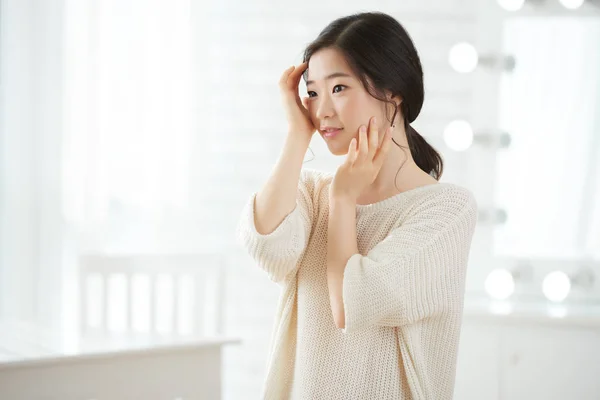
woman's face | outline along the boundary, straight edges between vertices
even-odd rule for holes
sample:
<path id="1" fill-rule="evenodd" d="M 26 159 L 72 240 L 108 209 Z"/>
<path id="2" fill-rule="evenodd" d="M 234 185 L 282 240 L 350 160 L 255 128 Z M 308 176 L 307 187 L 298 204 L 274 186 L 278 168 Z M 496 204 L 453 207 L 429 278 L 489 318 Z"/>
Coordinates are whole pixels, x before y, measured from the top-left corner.
<path id="1" fill-rule="evenodd" d="M 368 126 L 370 118 L 376 116 L 380 138 L 382 134 L 389 125 L 385 115 L 385 103 L 378 100 L 371 96 L 363 86 L 358 77 L 353 74 L 339 50 L 331 48 L 325 48 L 312 55 L 309 61 L 307 76 L 308 109 L 313 123 L 325 141 L 331 153 L 335 155 L 342 155 L 347 154 L 351 138 L 358 138 L 358 131 L 361 125 Z M 325 127 L 341 128 L 341 130 L 331 133 L 324 131 Z"/>

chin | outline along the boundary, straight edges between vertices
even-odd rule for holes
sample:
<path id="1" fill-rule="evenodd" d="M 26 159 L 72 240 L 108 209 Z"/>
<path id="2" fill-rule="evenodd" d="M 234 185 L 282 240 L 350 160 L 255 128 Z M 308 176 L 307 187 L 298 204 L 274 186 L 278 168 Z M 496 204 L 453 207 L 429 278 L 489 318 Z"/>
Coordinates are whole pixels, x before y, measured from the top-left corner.
<path id="1" fill-rule="evenodd" d="M 336 156 L 340 156 L 347 155 L 349 143 L 348 144 L 348 145 L 344 147 L 345 146 L 334 146 L 328 145 L 328 148 L 331 154 Z"/>
<path id="2" fill-rule="evenodd" d="M 339 156 L 343 156 L 348 154 L 348 150 L 350 143 L 351 138 L 346 140 L 341 138 L 338 138 L 338 140 L 326 141 L 329 150 L 332 155 Z"/>
<path id="3" fill-rule="evenodd" d="M 344 156 L 348 154 L 348 153 L 347 149 L 344 150 L 340 149 L 336 149 L 334 150 L 330 149 L 331 154 L 335 156 Z"/>

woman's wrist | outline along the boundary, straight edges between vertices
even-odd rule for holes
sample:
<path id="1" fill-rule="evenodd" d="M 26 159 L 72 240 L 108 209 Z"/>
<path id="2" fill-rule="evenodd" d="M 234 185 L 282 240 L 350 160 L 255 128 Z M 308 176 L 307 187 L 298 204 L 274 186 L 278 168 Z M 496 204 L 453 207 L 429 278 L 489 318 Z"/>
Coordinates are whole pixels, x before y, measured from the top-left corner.
<path id="1" fill-rule="evenodd" d="M 308 148 L 312 138 L 313 137 L 300 132 L 290 131 L 288 131 L 287 135 L 286 140 L 295 144 L 295 145 L 299 145 Z"/>
<path id="2" fill-rule="evenodd" d="M 345 206 L 356 206 L 356 202 L 357 202 L 356 198 L 353 194 L 349 193 L 332 190 L 330 193 L 329 198 L 330 206 L 344 207 Z"/>

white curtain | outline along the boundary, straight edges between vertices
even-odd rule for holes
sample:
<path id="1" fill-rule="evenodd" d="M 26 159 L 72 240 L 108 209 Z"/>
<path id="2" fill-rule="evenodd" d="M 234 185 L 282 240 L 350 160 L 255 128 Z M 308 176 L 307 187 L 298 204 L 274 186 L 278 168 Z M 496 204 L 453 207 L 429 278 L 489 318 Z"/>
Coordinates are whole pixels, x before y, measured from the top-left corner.
<path id="1" fill-rule="evenodd" d="M 495 240 L 496 254 L 520 257 L 537 257 L 581 259 L 600 258 L 600 76 L 600 20 L 592 18 L 557 17 L 553 18 L 513 18 L 505 24 L 505 51 L 516 57 L 516 70 L 505 76 L 502 83 L 501 110 L 500 116 L 502 127 L 513 136 L 512 147 L 498 154 L 496 198 L 498 206 L 507 209 L 508 223 L 497 230 Z"/>
<path id="2" fill-rule="evenodd" d="M 192 132 L 190 0 L 161 1 L 151 0 L 66 0 L 65 34 L 65 83 L 64 202 L 64 212 L 68 222 L 85 231 L 92 231 L 105 223 L 116 210 L 135 210 L 146 218 L 159 218 L 168 210 L 186 208 L 188 199 L 190 140 Z"/>

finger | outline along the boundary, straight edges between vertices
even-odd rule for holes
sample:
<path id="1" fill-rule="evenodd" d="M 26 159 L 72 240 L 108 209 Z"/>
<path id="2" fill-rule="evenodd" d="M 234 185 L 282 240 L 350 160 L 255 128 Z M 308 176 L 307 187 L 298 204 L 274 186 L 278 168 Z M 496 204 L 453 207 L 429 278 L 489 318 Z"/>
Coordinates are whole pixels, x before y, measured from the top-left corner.
<path id="1" fill-rule="evenodd" d="M 350 141 L 348 152 L 346 161 L 348 162 L 346 163 L 352 164 L 354 161 L 356 157 L 356 147 L 357 149 L 356 143 L 356 139 L 354 138 L 352 138 L 351 143 Z"/>
<path id="2" fill-rule="evenodd" d="M 363 125 L 364 126 L 361 126 L 359 131 L 358 148 L 359 146 L 358 153 L 358 160 L 362 160 L 367 158 L 369 149 L 368 148 L 367 127 Z"/>
<path id="3" fill-rule="evenodd" d="M 373 117 L 370 124 L 368 138 L 368 156 L 371 161 L 378 150 L 379 134 L 377 121 L 375 117 Z"/>
<path id="4" fill-rule="evenodd" d="M 295 68 L 289 75 L 287 81 L 288 87 L 292 89 L 297 89 L 303 72 L 305 71 L 308 66 L 308 62 L 304 62 L 295 67 Z"/>
<path id="5" fill-rule="evenodd" d="M 385 158 L 388 153 L 391 146 L 393 130 L 393 127 L 388 127 L 384 136 L 382 143 L 375 156 L 373 160 L 374 164 L 379 167 L 382 165 Z"/>
<path id="6" fill-rule="evenodd" d="M 285 86 L 289 76 L 295 68 L 295 66 L 291 66 L 284 71 L 279 81 L 279 85 L 281 86 Z"/>
<path id="7" fill-rule="evenodd" d="M 308 110 L 308 105 L 309 97 L 302 97 L 301 101 L 303 106 Z"/>

